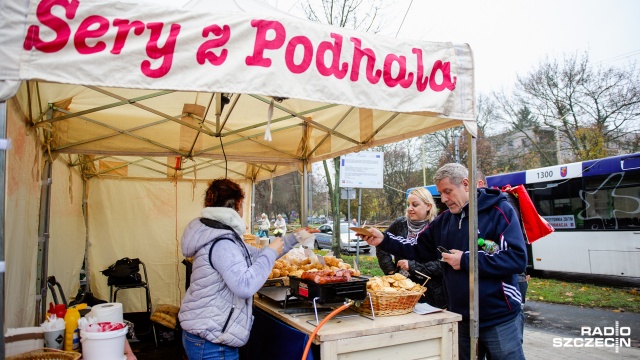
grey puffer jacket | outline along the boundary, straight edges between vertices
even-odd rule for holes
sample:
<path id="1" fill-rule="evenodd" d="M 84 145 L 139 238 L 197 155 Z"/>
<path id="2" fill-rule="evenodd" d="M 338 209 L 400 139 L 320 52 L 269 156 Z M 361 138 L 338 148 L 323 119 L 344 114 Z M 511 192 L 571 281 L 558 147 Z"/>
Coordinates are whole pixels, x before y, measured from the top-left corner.
<path id="1" fill-rule="evenodd" d="M 191 221 L 184 231 L 181 247 L 184 257 L 194 257 L 190 285 L 184 297 L 179 314 L 180 323 L 183 330 L 214 343 L 235 347 L 244 346 L 248 340 L 253 320 L 252 309 L 253 296 L 265 283 L 277 257 L 277 253 L 269 247 L 259 249 L 252 246 L 246 246 L 240 236 L 246 227 L 236 210 L 225 208 L 207 208 L 202 212 L 205 217 L 225 225 L 213 227 L 204 224 L 200 218 Z M 285 238 L 285 253 L 297 243 L 295 237 L 291 235 Z"/>

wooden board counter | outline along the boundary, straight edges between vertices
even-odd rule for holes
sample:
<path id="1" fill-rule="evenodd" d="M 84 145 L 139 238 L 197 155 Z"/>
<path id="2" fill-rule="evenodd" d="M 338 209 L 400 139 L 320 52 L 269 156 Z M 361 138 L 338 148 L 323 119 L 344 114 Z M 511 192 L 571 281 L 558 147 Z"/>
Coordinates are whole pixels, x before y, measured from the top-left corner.
<path id="1" fill-rule="evenodd" d="M 423 315 L 419 315 L 412 312 L 406 315 L 378 317 L 373 320 L 360 316 L 336 318 L 330 320 L 321 327 L 313 342 L 319 345 L 322 360 L 332 360 L 343 359 L 356 360 L 387 359 L 391 360 L 402 359 L 458 359 L 458 334 L 457 323 L 462 317 L 458 314 L 446 311 Z M 284 314 L 279 306 L 268 299 L 262 299 L 256 296 L 253 305 L 266 312 L 271 316 L 309 335 L 314 331 L 315 326 L 306 321 L 316 322 L 314 315 L 299 315 Z"/>

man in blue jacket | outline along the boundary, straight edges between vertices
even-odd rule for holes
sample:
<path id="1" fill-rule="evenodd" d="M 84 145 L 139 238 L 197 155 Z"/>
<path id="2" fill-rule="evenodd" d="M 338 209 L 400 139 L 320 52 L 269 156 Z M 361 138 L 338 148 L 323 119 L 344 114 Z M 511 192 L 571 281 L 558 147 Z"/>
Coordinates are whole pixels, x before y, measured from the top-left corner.
<path id="1" fill-rule="evenodd" d="M 480 249 L 478 253 L 479 315 L 478 359 L 484 359 L 485 355 L 493 360 L 506 359 L 524 359 L 522 344 L 522 319 L 519 315 L 521 310 L 521 295 L 518 288 L 518 275 L 524 271 L 527 261 L 525 245 L 516 213 L 500 190 L 478 189 L 478 237 L 493 241 L 499 245 L 499 250 L 491 255 Z M 374 236 L 364 238 L 371 245 L 377 246 L 386 251 L 408 259 L 421 260 L 437 251 L 437 246 L 442 246 L 452 253 L 442 253 L 443 273 L 449 299 L 449 310 L 461 314 L 463 319 L 459 326 L 459 359 L 470 359 L 469 306 L 469 189 L 468 170 L 460 164 L 451 163 L 439 168 L 434 177 L 434 182 L 448 210 L 443 212 L 419 235 L 417 242 L 392 240 L 389 235 L 370 228 Z"/>

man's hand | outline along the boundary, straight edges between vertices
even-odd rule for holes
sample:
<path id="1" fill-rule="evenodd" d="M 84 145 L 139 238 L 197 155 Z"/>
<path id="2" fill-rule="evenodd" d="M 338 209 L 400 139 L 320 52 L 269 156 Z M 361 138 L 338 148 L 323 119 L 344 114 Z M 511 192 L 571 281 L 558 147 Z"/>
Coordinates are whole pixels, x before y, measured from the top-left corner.
<path id="1" fill-rule="evenodd" d="M 360 234 L 357 233 L 355 234 L 365 240 L 368 244 L 372 246 L 376 246 L 380 244 L 383 240 L 384 239 L 384 235 L 377 229 L 373 227 L 367 228 L 367 230 L 372 233 L 372 236 L 367 236 Z"/>
<path id="2" fill-rule="evenodd" d="M 442 252 L 442 260 L 450 265 L 455 270 L 459 270 L 460 268 L 460 263 L 463 252 L 459 250 L 454 249 L 450 250 L 451 254 L 450 254 Z"/>
<path id="3" fill-rule="evenodd" d="M 397 266 L 402 269 L 406 271 L 410 271 L 409 270 L 408 260 L 400 260 L 397 262 Z"/>

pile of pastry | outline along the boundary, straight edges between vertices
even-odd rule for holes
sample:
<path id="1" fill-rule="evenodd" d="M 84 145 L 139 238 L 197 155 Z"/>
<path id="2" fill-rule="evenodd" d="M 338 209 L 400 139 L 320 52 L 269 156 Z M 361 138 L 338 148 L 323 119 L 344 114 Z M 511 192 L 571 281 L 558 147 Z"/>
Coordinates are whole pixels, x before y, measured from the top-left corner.
<path id="1" fill-rule="evenodd" d="M 339 259 L 334 256 L 320 256 L 318 255 L 302 257 L 296 256 L 289 256 L 289 254 L 277 260 L 268 278 L 269 279 L 291 276 L 301 277 L 303 272 L 308 271 L 335 271 L 345 269 L 350 269 L 353 276 L 360 276 L 360 271 L 352 269 L 352 266 L 341 259 Z M 318 257 L 322 258 L 324 263 Z"/>
<path id="2" fill-rule="evenodd" d="M 403 275 L 398 273 L 391 275 L 386 275 L 382 277 L 375 276 L 369 279 L 367 283 L 367 291 L 401 292 L 418 291 L 422 289 L 421 285 L 414 282 Z"/>

